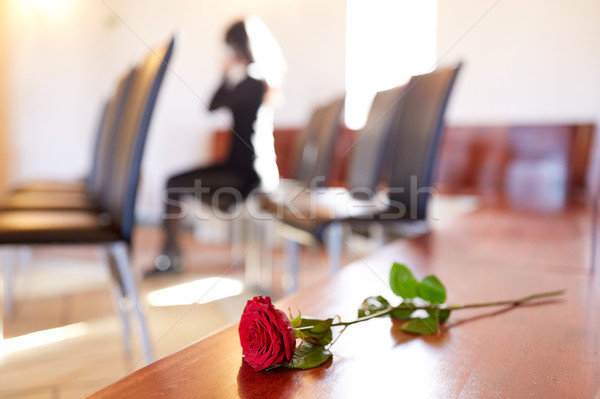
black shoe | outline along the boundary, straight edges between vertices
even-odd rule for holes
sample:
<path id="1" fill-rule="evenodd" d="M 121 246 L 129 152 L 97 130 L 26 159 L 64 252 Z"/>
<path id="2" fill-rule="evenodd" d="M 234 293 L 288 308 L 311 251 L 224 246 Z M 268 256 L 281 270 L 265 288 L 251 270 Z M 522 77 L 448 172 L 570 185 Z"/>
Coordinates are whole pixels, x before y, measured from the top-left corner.
<path id="1" fill-rule="evenodd" d="M 157 268 L 153 268 L 151 269 L 143 272 L 143 278 L 150 278 L 162 275 L 173 274 L 180 273 L 174 269 L 170 268 L 163 270 Z"/>

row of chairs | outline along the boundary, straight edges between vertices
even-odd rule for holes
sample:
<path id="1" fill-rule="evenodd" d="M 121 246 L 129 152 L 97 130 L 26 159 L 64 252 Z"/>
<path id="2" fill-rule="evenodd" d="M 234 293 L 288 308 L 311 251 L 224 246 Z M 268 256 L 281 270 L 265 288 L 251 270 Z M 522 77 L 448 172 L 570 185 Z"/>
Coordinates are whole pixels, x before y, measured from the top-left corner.
<path id="1" fill-rule="evenodd" d="M 330 272 L 340 269 L 344 228 L 366 233 L 373 224 L 381 225 L 395 236 L 404 236 L 423 231 L 426 227 L 426 210 L 432 191 L 432 175 L 438 151 L 446 106 L 460 65 L 413 77 L 406 85 L 376 94 L 365 126 L 357 135 L 351 151 L 351 158 L 346 188 L 326 187 L 335 145 L 340 130 L 339 121 L 344 99 L 338 99 L 316 110 L 307 127 L 295 181 L 282 183 L 279 190 L 263 198 L 263 208 L 272 214 L 279 225 L 278 231 L 286 240 L 286 286 L 288 294 L 298 288 L 299 246 L 325 242 L 328 250 Z M 378 190 L 383 177 L 386 189 Z"/>
<path id="2" fill-rule="evenodd" d="M 22 246 L 45 245 L 100 245 L 107 250 L 109 267 L 118 295 L 116 302 L 123 329 L 125 350 L 130 351 L 130 314 L 136 317 L 139 327 L 144 358 L 148 364 L 153 360 L 152 347 L 144 315 L 140 306 L 135 280 L 128 260 L 135 219 L 134 211 L 142 158 L 150 122 L 159 91 L 175 45 L 173 37 L 169 42 L 150 51 L 141 63 L 123 75 L 110 101 L 104 106 L 97 136 L 92 169 L 85 183 L 37 182 L 14 190 L 0 208 L 0 248 L 4 253 L 3 271 L 4 283 L 4 310 L 9 317 L 12 313 L 15 266 L 15 250 Z"/>

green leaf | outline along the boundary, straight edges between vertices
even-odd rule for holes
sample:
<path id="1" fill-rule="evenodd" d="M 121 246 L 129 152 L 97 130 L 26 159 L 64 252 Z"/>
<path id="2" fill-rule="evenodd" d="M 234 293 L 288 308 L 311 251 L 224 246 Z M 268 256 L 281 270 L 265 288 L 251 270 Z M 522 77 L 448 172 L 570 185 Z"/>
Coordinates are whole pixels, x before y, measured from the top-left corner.
<path id="1" fill-rule="evenodd" d="M 376 313 L 383 311 L 389 308 L 390 306 L 389 302 L 385 298 L 381 296 L 370 296 L 363 301 L 358 310 L 358 319 Z"/>
<path id="2" fill-rule="evenodd" d="M 395 294 L 405 299 L 413 298 L 417 296 L 417 289 L 418 283 L 409 269 L 404 265 L 398 263 L 394 263 L 390 272 L 390 287 Z"/>
<path id="3" fill-rule="evenodd" d="M 299 310 L 299 315 L 294 318 L 292 318 L 291 311 L 290 312 L 290 323 L 293 329 L 294 328 L 299 327 L 301 324 L 302 319 L 301 317 L 301 313 Z"/>
<path id="4" fill-rule="evenodd" d="M 331 325 L 333 322 L 333 318 L 322 320 L 318 319 L 302 318 L 299 326 L 294 328 L 295 337 L 319 345 L 328 345 L 332 340 L 332 334 Z"/>
<path id="5" fill-rule="evenodd" d="M 438 279 L 435 276 L 431 275 L 424 278 L 418 285 L 418 295 L 423 299 L 427 301 L 432 303 L 436 303 L 440 304 L 446 302 L 446 289 Z"/>
<path id="6" fill-rule="evenodd" d="M 408 320 L 414 311 L 415 310 L 406 309 L 408 310 L 401 309 L 397 309 L 391 312 L 391 317 L 395 319 L 402 320 Z"/>
<path id="7" fill-rule="evenodd" d="M 297 348 L 291 362 L 287 364 L 281 365 L 284 367 L 298 369 L 308 369 L 317 367 L 325 363 L 328 359 L 332 357 L 332 353 L 327 350 L 324 346 L 313 344 L 305 341 Z"/>
<path id="8" fill-rule="evenodd" d="M 438 325 L 437 320 L 431 317 L 422 319 L 418 318 L 412 319 L 402 324 L 401 328 L 403 332 L 419 335 L 431 335 L 437 333 L 438 329 Z"/>
<path id="9" fill-rule="evenodd" d="M 429 310 L 427 311 L 429 315 L 440 323 L 442 323 L 446 321 L 449 317 L 451 312 L 450 309 L 439 308 L 441 309 Z"/>

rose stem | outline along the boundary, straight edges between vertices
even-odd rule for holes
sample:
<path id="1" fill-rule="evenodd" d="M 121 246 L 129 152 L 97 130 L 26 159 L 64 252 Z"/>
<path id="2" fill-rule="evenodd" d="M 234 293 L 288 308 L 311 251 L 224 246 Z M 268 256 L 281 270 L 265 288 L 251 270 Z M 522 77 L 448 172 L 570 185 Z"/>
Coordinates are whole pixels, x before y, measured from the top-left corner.
<path id="1" fill-rule="evenodd" d="M 543 298 L 561 295 L 565 293 L 565 290 L 555 291 L 535 294 L 514 300 L 501 301 L 482 303 L 463 305 L 456 304 L 446 307 L 440 307 L 439 305 L 419 306 L 401 304 L 401 305 L 394 307 L 348 322 L 341 322 L 331 324 L 332 327 L 341 326 L 347 326 L 369 320 L 375 318 L 384 316 L 389 314 L 396 310 L 458 310 L 462 309 L 486 307 L 509 305 L 515 307 L 530 301 Z"/>

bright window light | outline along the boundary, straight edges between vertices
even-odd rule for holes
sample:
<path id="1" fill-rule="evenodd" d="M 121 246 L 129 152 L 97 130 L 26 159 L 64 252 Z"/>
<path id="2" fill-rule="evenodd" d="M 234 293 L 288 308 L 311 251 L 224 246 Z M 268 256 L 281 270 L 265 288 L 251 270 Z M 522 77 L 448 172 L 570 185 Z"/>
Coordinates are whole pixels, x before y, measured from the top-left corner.
<path id="1" fill-rule="evenodd" d="M 28 349 L 77 337 L 85 334 L 90 330 L 85 322 L 74 324 L 35 332 L 21 336 L 6 339 L 0 342 L 0 354 L 7 354 Z"/>
<path id="2" fill-rule="evenodd" d="M 151 292 L 148 295 L 148 300 L 151 306 L 170 306 L 187 305 L 195 303 L 206 303 L 221 299 L 238 295 L 242 293 L 244 287 L 242 282 L 234 279 L 215 277 L 210 277 Z"/>
<path id="3" fill-rule="evenodd" d="M 72 0 L 13 0 L 13 2 L 25 12 L 37 14 L 46 17 L 57 17 L 64 14 L 71 5 Z"/>
<path id="4" fill-rule="evenodd" d="M 359 129 L 364 125 L 371 102 L 376 92 L 392 88 L 407 81 L 410 76 L 425 73 L 434 69 L 436 60 L 436 23 L 437 13 L 436 0 L 347 0 L 346 51 L 346 88 L 347 92 L 345 117 L 347 126 L 352 129 Z"/>
<path id="5" fill-rule="evenodd" d="M 269 85 L 273 87 L 280 87 L 283 79 L 283 74 L 286 68 L 286 64 L 280 47 L 276 40 L 265 24 L 259 18 L 251 16 L 247 18 L 245 23 L 247 32 L 250 39 L 250 46 L 255 59 L 256 66 Z"/>

